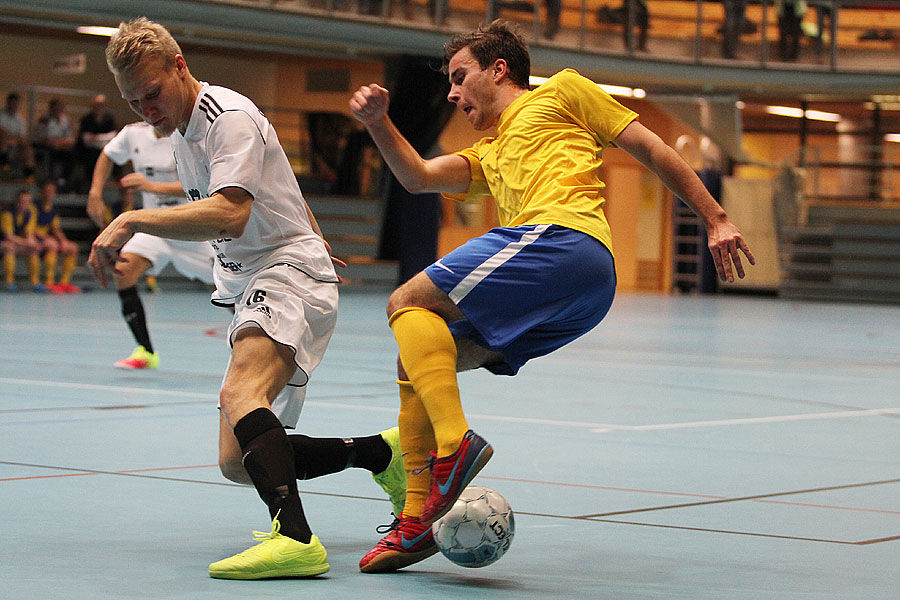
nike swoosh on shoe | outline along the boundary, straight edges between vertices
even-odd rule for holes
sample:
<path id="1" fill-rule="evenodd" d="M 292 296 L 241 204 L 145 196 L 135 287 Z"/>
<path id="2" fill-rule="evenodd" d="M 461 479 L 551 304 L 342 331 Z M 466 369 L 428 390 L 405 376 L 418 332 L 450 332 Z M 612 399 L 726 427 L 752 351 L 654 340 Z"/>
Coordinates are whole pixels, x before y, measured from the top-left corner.
<path id="1" fill-rule="evenodd" d="M 405 534 L 401 534 L 401 545 L 404 550 L 408 550 L 416 545 L 430 533 L 431 529 L 430 527 L 424 531 L 410 540 L 406 538 Z"/>

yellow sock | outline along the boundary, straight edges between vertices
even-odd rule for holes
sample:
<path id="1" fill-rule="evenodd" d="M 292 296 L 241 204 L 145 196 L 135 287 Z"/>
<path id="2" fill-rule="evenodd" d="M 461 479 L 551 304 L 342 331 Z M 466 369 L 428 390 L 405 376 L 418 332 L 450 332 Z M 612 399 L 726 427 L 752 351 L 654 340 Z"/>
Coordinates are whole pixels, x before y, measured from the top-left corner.
<path id="1" fill-rule="evenodd" d="M 407 375 L 426 410 L 432 426 L 437 444 L 437 453 L 439 457 L 447 456 L 455 452 L 469 428 L 461 407 L 456 373 L 457 355 L 455 343 L 444 320 L 435 313 L 419 307 L 410 307 L 399 310 L 392 315 L 389 322 L 397 341 L 401 362 Z"/>
<path id="2" fill-rule="evenodd" d="M 31 285 L 32 287 L 38 285 L 40 278 L 40 257 L 37 255 L 29 255 L 28 260 L 28 267 Z"/>
<path id="3" fill-rule="evenodd" d="M 401 446 L 403 450 L 404 467 L 407 474 L 407 491 L 405 505 L 403 512 L 404 516 L 419 517 L 430 489 L 431 472 L 424 468 L 431 451 L 436 451 L 434 432 L 423 404 L 409 381 L 398 380 L 400 400 L 400 413 L 398 421 L 400 429 Z"/>
<path id="4" fill-rule="evenodd" d="M 57 252 L 46 251 L 44 258 L 45 282 L 48 287 L 54 285 L 55 272 L 57 263 Z"/>
<path id="5" fill-rule="evenodd" d="M 14 255 L 4 255 L 4 259 L 5 283 L 8 285 L 14 283 L 15 273 L 15 263 L 16 263 Z"/>
<path id="6" fill-rule="evenodd" d="M 76 265 L 77 259 L 77 255 L 67 255 L 64 257 L 62 271 L 60 279 L 60 284 L 70 284 L 71 275 Z"/>

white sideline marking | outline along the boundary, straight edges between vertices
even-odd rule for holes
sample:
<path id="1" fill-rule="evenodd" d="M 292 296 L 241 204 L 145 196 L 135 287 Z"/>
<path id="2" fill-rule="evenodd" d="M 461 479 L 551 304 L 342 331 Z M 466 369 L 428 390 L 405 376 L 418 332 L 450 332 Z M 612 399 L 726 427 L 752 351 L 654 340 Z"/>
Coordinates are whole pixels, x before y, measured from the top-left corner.
<path id="1" fill-rule="evenodd" d="M 684 429 L 722 426 L 804 421 L 848 418 L 894 414 L 900 414 L 900 408 L 881 408 L 875 409 L 830 412 L 826 413 L 811 413 L 752 418 L 717 420 L 647 425 L 628 426 L 624 425 L 614 425 L 591 429 L 592 432 L 603 433 L 617 430 L 622 431 L 638 431 Z"/>
<path id="2" fill-rule="evenodd" d="M 624 425 L 510 416 L 472 413 L 468 415 L 472 419 L 548 426 L 571 427 L 588 430 L 593 433 L 608 433 L 618 431 L 654 431 L 757 424 L 839 419 L 900 414 L 900 407 L 817 413 L 809 413 L 763 417 L 636 425 Z M 97 390 L 124 393 L 134 393 L 200 399 L 218 399 L 218 393 L 191 392 L 81 383 L 75 383 L 0 377 L 0 384 L 32 385 L 59 388 Z M 334 402 L 322 400 L 318 401 L 307 401 L 304 405 L 309 406 L 380 412 L 396 412 L 397 408 Z"/>

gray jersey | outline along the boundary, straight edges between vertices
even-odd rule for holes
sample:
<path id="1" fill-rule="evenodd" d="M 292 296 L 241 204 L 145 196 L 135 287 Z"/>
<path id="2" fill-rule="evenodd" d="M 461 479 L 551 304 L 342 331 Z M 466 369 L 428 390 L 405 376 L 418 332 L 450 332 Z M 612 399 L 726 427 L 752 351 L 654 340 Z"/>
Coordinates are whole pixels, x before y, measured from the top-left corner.
<path id="1" fill-rule="evenodd" d="M 312 229 L 304 200 L 295 176 L 272 125 L 251 100 L 229 89 L 203 83 L 184 135 L 176 130 L 171 137 L 179 179 L 191 200 L 206 198 L 227 187 L 240 187 L 253 197 L 250 218 L 241 237 L 210 240 L 216 255 L 214 300 L 228 301 L 242 294 L 250 278 L 263 269 L 278 264 L 288 264 L 321 281 L 334 282 L 338 280 L 323 241 Z"/>

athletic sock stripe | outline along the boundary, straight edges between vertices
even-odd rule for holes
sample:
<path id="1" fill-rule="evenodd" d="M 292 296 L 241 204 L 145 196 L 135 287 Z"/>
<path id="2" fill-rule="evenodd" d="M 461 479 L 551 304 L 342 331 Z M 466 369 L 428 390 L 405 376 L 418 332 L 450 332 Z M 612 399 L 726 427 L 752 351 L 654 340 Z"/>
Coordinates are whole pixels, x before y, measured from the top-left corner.
<path id="1" fill-rule="evenodd" d="M 551 226 L 546 224 L 536 227 L 522 236 L 520 240 L 512 242 L 478 266 L 464 278 L 450 291 L 449 296 L 453 302 L 458 304 L 474 287 L 498 268 L 515 256 L 524 248 L 538 239 L 542 233 Z"/>

